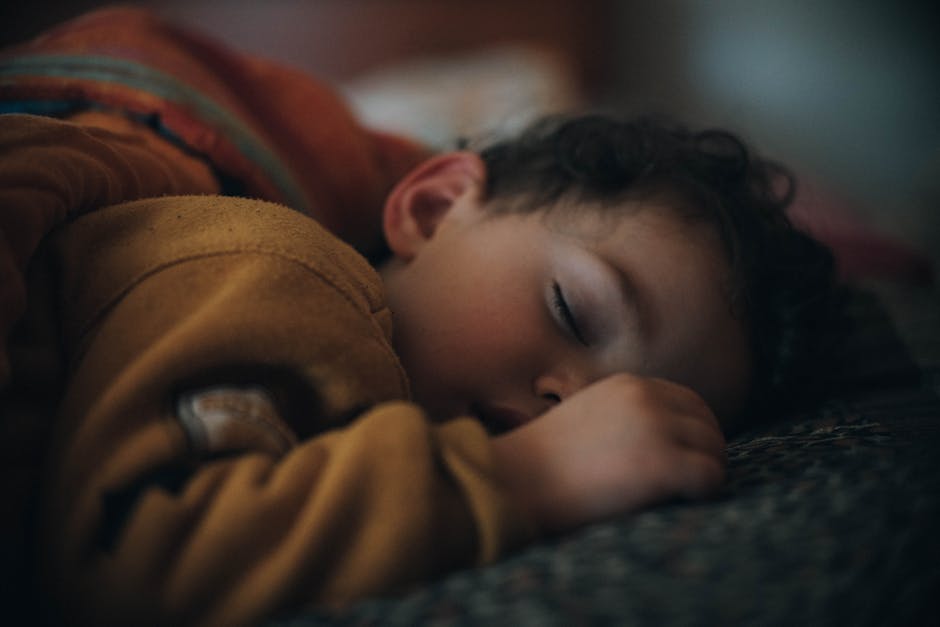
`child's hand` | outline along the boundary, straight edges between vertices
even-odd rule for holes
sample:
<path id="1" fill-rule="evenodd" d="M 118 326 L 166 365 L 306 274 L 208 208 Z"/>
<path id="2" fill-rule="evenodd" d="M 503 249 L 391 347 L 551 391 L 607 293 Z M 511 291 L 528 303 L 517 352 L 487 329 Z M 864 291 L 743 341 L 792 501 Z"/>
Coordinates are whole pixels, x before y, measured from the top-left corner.
<path id="1" fill-rule="evenodd" d="M 505 484 L 544 529 L 557 531 L 616 515 L 676 497 L 703 498 L 714 492 L 724 480 L 725 442 L 716 419 L 704 401 L 690 389 L 668 381 L 619 374 L 601 380 L 579 391 L 533 422 L 493 440 L 499 470 Z"/>

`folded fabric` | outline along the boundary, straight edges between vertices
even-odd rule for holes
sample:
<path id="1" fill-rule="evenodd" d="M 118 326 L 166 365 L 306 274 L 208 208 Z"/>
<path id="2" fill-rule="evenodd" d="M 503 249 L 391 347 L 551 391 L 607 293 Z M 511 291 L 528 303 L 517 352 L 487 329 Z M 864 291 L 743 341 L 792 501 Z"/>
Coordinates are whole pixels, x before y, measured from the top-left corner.
<path id="1" fill-rule="evenodd" d="M 299 71 L 235 51 L 206 36 L 166 21 L 145 9 L 120 7 L 96 11 L 59 26 L 34 40 L 0 53 L 0 111 L 59 115 L 88 108 L 115 110 L 147 122 L 168 138 L 211 163 L 223 185 L 223 192 L 279 202 L 311 215 L 343 239 L 361 250 L 375 245 L 380 236 L 379 212 L 390 186 L 429 153 L 425 147 L 405 138 L 363 128 L 333 89 Z"/>

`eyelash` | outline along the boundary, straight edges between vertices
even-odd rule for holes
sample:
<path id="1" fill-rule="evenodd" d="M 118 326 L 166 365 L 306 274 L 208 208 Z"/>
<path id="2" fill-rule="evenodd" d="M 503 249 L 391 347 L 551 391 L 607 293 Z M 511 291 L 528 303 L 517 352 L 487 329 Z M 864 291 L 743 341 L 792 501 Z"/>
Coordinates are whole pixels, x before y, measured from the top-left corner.
<path id="1" fill-rule="evenodd" d="M 561 287 L 557 282 L 553 282 L 552 286 L 553 294 L 553 306 L 556 312 L 563 322 L 565 326 L 578 342 L 585 346 L 589 345 L 588 344 L 578 324 L 577 320 L 564 297 Z"/>

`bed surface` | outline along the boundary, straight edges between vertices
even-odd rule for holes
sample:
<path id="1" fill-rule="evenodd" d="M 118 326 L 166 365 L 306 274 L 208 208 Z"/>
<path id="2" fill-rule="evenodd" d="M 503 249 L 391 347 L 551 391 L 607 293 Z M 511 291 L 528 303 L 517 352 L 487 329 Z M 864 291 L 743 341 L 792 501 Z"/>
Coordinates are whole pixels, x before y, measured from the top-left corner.
<path id="1" fill-rule="evenodd" d="M 462 572 L 398 598 L 365 601 L 337 613 L 309 613 L 276 624 L 297 627 L 320 625 L 733 625 L 884 625 L 939 624 L 940 606 L 935 593 L 940 589 L 940 461 L 940 290 L 883 284 L 852 291 L 849 309 L 852 328 L 824 401 L 736 437 L 729 442 L 729 480 L 720 498 L 703 504 L 673 503 L 615 522 L 591 526 L 558 540 L 528 548 L 491 567 Z"/>

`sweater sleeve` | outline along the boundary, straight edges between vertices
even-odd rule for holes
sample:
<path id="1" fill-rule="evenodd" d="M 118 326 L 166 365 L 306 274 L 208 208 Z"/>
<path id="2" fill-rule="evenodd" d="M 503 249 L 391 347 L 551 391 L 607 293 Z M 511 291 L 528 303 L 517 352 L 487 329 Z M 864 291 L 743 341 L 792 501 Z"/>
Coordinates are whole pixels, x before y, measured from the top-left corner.
<path id="1" fill-rule="evenodd" d="M 24 271 L 40 240 L 67 217 L 119 202 L 150 196 L 187 193 L 216 193 L 218 186 L 209 168 L 199 160 L 161 139 L 148 128 L 115 114 L 91 112 L 76 115 L 70 122 L 39 116 L 12 114 L 0 115 L 0 306 L 0 388 L 9 377 L 6 341 L 11 327 L 25 310 Z"/>
<path id="2" fill-rule="evenodd" d="M 285 211 L 250 225 L 247 214 L 227 227 L 222 214 L 205 216 L 204 224 L 223 231 L 237 248 L 199 253 L 195 244 L 175 255 L 180 260 L 140 271 L 123 270 L 133 281 L 112 281 L 99 272 L 84 272 L 85 285 L 75 278 L 76 299 L 101 291 L 93 282 L 106 280 L 120 287 L 117 298 L 103 295 L 106 309 L 92 303 L 64 339 L 74 349 L 74 371 L 65 399 L 42 518 L 45 562 L 41 569 L 65 604 L 70 617 L 96 624 L 135 624 L 142 615 L 160 624 L 254 624 L 272 616 L 312 606 L 340 606 L 365 597 L 396 592 L 459 567 L 490 562 L 530 536 L 533 529 L 496 482 L 488 435 L 470 418 L 436 425 L 419 407 L 405 400 L 399 364 L 389 348 L 384 304 L 342 283 L 349 273 L 311 266 L 293 252 L 287 237 L 274 249 L 239 247 L 237 228 L 259 229 L 283 219 L 283 232 L 304 228 Z M 200 436 L 179 409 L 189 390 L 234 383 L 266 391 L 275 412 L 245 410 L 244 424 L 260 424 L 255 437 L 209 426 Z M 295 378 L 313 395 L 280 393 L 286 378 Z M 115 207 L 100 222 L 112 231 L 123 228 Z M 334 424 L 330 415 L 363 406 L 352 420 Z M 140 225 L 140 230 L 160 235 L 163 220 Z M 206 410 L 201 423 L 219 425 L 219 414 Z M 123 213 L 128 219 L 146 215 L 138 206 Z M 184 244 L 167 240 L 160 250 Z M 163 216 L 172 227 L 175 210 Z M 72 228 L 95 222 L 86 218 Z"/>

